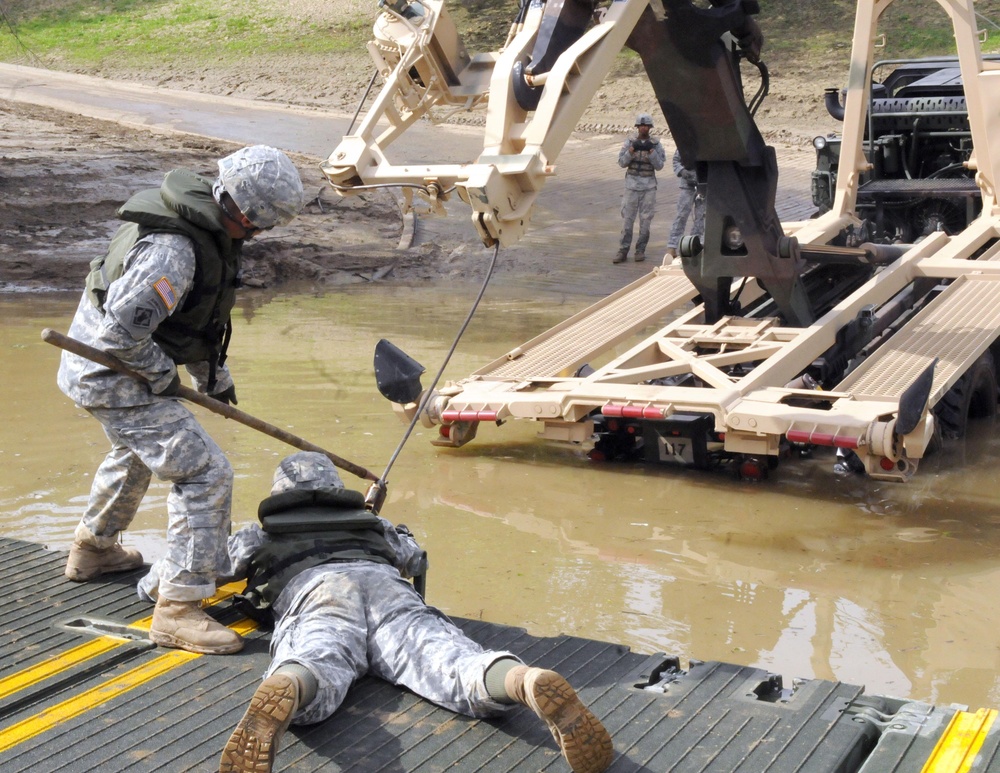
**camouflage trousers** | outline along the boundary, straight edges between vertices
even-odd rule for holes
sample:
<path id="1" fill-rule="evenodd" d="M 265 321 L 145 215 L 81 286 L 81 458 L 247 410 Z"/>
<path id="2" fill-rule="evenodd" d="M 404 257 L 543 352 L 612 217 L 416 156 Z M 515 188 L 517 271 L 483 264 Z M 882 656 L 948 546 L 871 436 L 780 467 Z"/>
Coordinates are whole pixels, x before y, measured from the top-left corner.
<path id="1" fill-rule="evenodd" d="M 656 195 L 656 187 L 646 190 L 633 190 L 625 189 L 622 200 L 621 214 L 623 218 L 623 224 L 621 233 L 620 248 L 627 253 L 632 243 L 635 219 L 639 217 L 639 232 L 634 251 L 638 254 L 644 254 L 650 238 L 650 229 L 652 220 L 655 213 Z"/>
<path id="2" fill-rule="evenodd" d="M 409 690 L 446 709 L 472 717 L 494 716 L 511 707 L 489 698 L 484 681 L 485 670 L 498 658 L 518 658 L 507 652 L 487 651 L 470 639 L 440 611 L 427 605 L 393 567 L 362 561 L 324 565 L 302 572 L 284 590 L 275 603 L 276 624 L 271 640 L 271 661 L 267 677 L 283 664 L 300 663 L 316 676 L 318 687 L 315 699 L 297 712 L 293 720 L 296 724 L 311 724 L 328 718 L 341 705 L 352 683 L 368 673 Z"/>
<path id="3" fill-rule="evenodd" d="M 694 212 L 694 220 L 692 234 L 703 237 L 705 228 L 705 201 L 704 196 L 698 196 L 695 188 L 683 186 L 680 189 L 676 215 L 668 239 L 668 249 L 677 249 L 686 229 L 687 223 L 693 208 Z"/>
<path id="4" fill-rule="evenodd" d="M 222 451 L 186 408 L 177 401 L 164 399 L 148 405 L 125 408 L 92 408 L 87 410 L 100 422 L 113 446 L 94 475 L 88 506 L 75 532 L 76 540 L 102 548 L 112 546 L 121 531 L 130 526 L 153 475 L 172 484 L 167 500 L 167 553 L 160 565 L 159 594 L 174 601 L 193 601 L 214 595 L 216 577 L 228 564 L 226 545 L 230 528 L 233 469 Z"/>

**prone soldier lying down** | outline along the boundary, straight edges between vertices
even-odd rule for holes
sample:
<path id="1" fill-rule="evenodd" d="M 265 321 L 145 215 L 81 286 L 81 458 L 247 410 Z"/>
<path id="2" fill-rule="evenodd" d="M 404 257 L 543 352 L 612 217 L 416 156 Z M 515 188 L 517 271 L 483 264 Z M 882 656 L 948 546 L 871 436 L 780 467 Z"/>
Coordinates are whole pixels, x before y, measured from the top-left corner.
<path id="1" fill-rule="evenodd" d="M 255 616 L 271 615 L 274 625 L 270 649 L 272 661 L 261 684 L 222 753 L 220 771 L 271 771 L 281 737 L 291 722 L 310 725 L 333 715 L 356 680 L 368 673 L 405 688 L 442 707 L 470 717 L 495 716 L 518 704 L 529 707 L 548 727 L 573 772 L 599 773 L 609 766 L 614 755 L 611 738 L 599 720 L 584 706 L 566 680 L 555 672 L 525 665 L 511 652 L 487 651 L 470 639 L 440 611 L 426 604 L 406 579 L 426 571 L 427 556 L 404 525 L 397 526 L 365 510 L 362 494 L 345 490 L 333 463 L 320 453 L 304 452 L 287 457 L 276 470 L 270 497 L 262 501 L 259 512 L 264 529 L 255 524 L 240 530 L 228 540 L 232 577 L 249 579 L 243 599 Z M 139 594 L 150 600 L 157 588 L 157 564 L 139 584 Z"/>

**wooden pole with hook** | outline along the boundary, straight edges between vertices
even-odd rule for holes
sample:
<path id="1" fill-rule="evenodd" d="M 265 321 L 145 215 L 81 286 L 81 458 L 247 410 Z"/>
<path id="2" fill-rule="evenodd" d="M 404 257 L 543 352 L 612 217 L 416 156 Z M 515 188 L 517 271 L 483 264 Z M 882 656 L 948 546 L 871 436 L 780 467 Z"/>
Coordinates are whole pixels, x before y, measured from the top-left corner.
<path id="1" fill-rule="evenodd" d="M 214 413 L 235 421 L 301 450 L 323 454 L 338 467 L 366 480 L 379 481 L 378 476 L 366 469 L 280 428 L 214 398 L 183 385 L 178 388 L 176 396 L 198 405 Z M 147 379 L 130 369 L 118 358 L 46 327 L 42 332 L 43 341 L 104 366 L 119 373 L 147 383 Z"/>

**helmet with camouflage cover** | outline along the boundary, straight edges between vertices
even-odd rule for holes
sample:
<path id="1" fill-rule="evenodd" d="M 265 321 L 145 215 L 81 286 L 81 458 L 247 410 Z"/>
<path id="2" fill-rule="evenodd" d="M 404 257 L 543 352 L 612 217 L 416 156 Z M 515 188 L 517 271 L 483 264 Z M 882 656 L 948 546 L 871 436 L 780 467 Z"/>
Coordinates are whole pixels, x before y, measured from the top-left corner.
<path id="1" fill-rule="evenodd" d="M 652 127 L 653 125 L 653 120 L 651 115 L 647 113 L 641 113 L 637 115 L 635 122 L 635 126 L 642 126 L 644 125 Z"/>
<path id="2" fill-rule="evenodd" d="M 218 161 L 219 175 L 212 192 L 221 205 L 221 192 L 227 192 L 242 214 L 259 230 L 289 223 L 301 210 L 305 199 L 303 185 L 297 169 L 285 153 L 273 147 L 262 145 L 244 147 Z"/>
<path id="3" fill-rule="evenodd" d="M 271 495 L 293 490 L 306 491 L 333 488 L 343 488 L 344 485 L 332 461 L 324 455 L 316 452 L 300 452 L 284 458 L 275 471 L 272 482 Z"/>

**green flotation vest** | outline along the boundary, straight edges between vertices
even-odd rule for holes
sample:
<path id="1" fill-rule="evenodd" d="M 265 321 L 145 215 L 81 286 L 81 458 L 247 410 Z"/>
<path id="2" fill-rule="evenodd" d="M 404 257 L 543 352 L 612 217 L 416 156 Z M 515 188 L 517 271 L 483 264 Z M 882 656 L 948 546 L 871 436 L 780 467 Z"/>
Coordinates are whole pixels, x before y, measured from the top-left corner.
<path id="1" fill-rule="evenodd" d="M 246 591 L 234 597 L 234 605 L 247 616 L 266 624 L 273 624 L 271 609 L 273 603 L 291 580 L 305 570 L 325 564 L 343 561 L 363 560 L 392 565 L 395 559 L 395 553 L 385 538 L 381 520 L 366 509 L 364 495 L 355 491 L 331 488 L 312 491 L 290 491 L 271 496 L 260 503 L 258 514 L 263 528 L 271 539 L 254 554 L 249 566 Z"/>
<path id="2" fill-rule="evenodd" d="M 139 239 L 153 233 L 176 233 L 192 239 L 196 258 L 194 281 L 181 306 L 162 322 L 151 337 L 178 364 L 207 361 L 212 365 L 210 381 L 214 381 L 215 365 L 224 363 L 230 332 L 230 314 L 234 304 L 240 269 L 241 240 L 232 240 L 224 229 L 222 212 L 212 196 L 212 182 L 206 178 L 183 170 L 176 170 L 167 174 L 160 188 L 142 191 L 130 198 L 118 211 L 118 216 L 127 222 L 119 228 L 112 240 L 107 254 L 92 260 L 85 290 L 94 306 L 102 312 L 109 285 L 122 275 L 125 257 Z"/>

